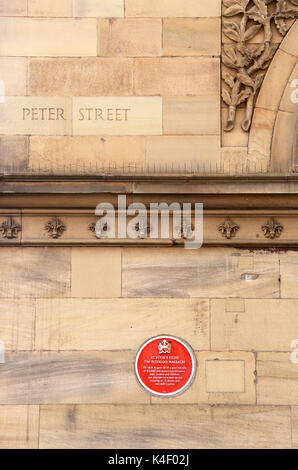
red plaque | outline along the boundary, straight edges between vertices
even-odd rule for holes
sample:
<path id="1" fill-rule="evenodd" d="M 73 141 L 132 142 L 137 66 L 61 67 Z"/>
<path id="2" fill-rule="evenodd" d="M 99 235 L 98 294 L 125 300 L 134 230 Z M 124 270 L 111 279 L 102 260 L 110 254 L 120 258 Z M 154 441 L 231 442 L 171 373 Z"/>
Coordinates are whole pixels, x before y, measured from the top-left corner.
<path id="1" fill-rule="evenodd" d="M 180 339 L 169 335 L 161 335 L 153 338 L 144 343 L 138 352 L 135 364 L 136 374 L 139 381 L 144 388 L 154 395 L 165 397 L 172 397 L 182 393 L 190 386 L 194 378 L 196 371 L 196 359 L 193 350 L 187 343 Z"/>

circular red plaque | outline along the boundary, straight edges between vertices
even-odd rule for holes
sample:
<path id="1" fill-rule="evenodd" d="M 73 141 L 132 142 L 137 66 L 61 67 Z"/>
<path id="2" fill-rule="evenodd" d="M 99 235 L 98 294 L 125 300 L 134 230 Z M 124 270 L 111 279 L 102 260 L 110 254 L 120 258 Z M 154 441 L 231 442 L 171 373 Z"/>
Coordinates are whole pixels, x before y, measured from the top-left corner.
<path id="1" fill-rule="evenodd" d="M 190 386 L 194 378 L 196 371 L 196 359 L 192 348 L 184 341 L 176 337 L 166 335 L 162 335 L 150 339 L 142 345 L 137 354 L 135 365 L 136 374 L 139 381 L 144 388 L 154 395 L 165 397 L 172 397 L 182 393 Z"/>

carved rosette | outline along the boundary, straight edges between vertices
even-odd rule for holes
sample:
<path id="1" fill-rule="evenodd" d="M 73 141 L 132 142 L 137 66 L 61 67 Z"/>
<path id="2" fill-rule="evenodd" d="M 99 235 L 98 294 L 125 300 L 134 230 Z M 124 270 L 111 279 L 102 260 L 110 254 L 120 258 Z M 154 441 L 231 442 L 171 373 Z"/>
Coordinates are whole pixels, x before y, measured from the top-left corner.
<path id="1" fill-rule="evenodd" d="M 220 231 L 221 232 L 223 237 L 227 239 L 230 239 L 235 236 L 237 232 L 240 228 L 240 226 L 235 223 L 229 218 L 227 218 L 223 223 L 218 226 L 218 231 Z"/>
<path id="2" fill-rule="evenodd" d="M 54 239 L 57 239 L 61 237 L 66 229 L 66 227 L 64 223 L 57 217 L 56 217 L 46 223 L 45 228 L 45 229 L 48 233 L 48 236 Z"/>
<path id="3" fill-rule="evenodd" d="M 13 218 L 14 217 L 9 216 L 0 226 L 0 233 L 2 234 L 2 238 L 10 239 L 14 239 L 18 238 L 18 234 L 21 230 L 21 225 L 16 222 Z"/>
<path id="4" fill-rule="evenodd" d="M 255 100 L 267 69 L 277 49 L 273 41 L 272 25 L 275 24 L 281 36 L 285 35 L 291 25 L 291 20 L 298 18 L 298 0 L 223 0 L 223 33 L 232 43 L 223 46 L 222 57 L 222 78 L 224 82 L 222 97 L 228 108 L 228 116 L 225 131 L 231 131 L 234 127 L 237 107 L 244 102 L 246 107 L 246 113 L 241 127 L 246 133 L 250 128 Z M 255 36 L 261 32 L 264 38 L 261 43 L 253 44 Z"/>
<path id="5" fill-rule="evenodd" d="M 274 239 L 280 237 L 281 234 L 284 228 L 280 223 L 273 218 L 271 218 L 262 226 L 262 230 L 265 237 L 269 239 Z"/>

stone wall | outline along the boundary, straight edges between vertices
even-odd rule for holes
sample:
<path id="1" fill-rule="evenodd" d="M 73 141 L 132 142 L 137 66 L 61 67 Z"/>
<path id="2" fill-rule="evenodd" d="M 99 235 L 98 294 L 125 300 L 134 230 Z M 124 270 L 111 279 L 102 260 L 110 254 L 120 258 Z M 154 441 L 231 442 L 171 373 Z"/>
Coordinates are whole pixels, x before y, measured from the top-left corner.
<path id="1" fill-rule="evenodd" d="M 6 348 L 6 362 L 0 366 L 0 447 L 75 447 L 114 448 L 157 447 L 161 448 L 278 447 L 298 446 L 298 365 L 291 362 L 291 343 L 297 333 L 297 278 L 298 256 L 296 252 L 272 253 L 265 251 L 246 251 L 229 248 L 203 248 L 197 252 L 188 252 L 181 248 L 1 248 L 1 271 L 0 332 Z M 175 335 L 188 341 L 195 350 L 198 361 L 198 371 L 194 384 L 181 396 L 170 399 L 153 398 L 138 384 L 134 371 L 134 360 L 138 348 L 148 338 L 163 333 Z M 247 271 L 259 274 L 256 280 L 249 282 L 240 277 Z"/>

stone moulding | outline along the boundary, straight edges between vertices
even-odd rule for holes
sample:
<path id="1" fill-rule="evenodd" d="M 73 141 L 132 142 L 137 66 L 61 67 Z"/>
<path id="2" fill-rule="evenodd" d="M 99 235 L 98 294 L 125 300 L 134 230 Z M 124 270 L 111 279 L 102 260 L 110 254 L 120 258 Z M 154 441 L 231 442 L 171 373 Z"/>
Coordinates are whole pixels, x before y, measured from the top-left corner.
<path id="1" fill-rule="evenodd" d="M 242 122 L 243 131 L 248 132 L 251 126 L 252 116 L 256 98 L 264 77 L 278 46 L 273 43 L 273 24 L 274 22 L 281 36 L 285 36 L 291 24 L 291 20 L 298 18 L 298 0 L 223 0 L 223 33 L 232 43 L 223 45 L 222 52 L 222 78 L 224 83 L 221 96 L 228 107 L 228 116 L 225 131 L 230 131 L 234 128 L 237 108 L 244 102 L 246 109 L 245 116 Z M 263 39 L 261 43 L 253 44 L 254 37 L 262 31 Z"/>

